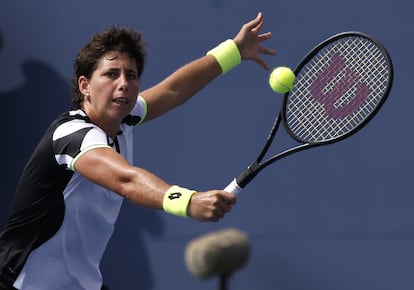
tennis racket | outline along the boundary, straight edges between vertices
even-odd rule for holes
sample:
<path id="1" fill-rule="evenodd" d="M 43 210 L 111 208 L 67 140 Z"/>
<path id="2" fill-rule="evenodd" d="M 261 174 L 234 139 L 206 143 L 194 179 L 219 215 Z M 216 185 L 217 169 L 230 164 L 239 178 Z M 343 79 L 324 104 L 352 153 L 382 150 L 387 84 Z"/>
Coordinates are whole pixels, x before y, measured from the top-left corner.
<path id="1" fill-rule="evenodd" d="M 294 88 L 284 95 L 282 106 L 275 120 L 262 150 L 254 161 L 223 190 L 237 194 L 266 167 L 281 159 L 294 153 L 315 147 L 340 141 L 352 135 L 361 129 L 372 119 L 382 106 L 390 93 L 393 81 L 393 67 L 391 58 L 382 44 L 368 35 L 360 32 L 350 31 L 334 35 L 319 44 L 306 55 L 294 71 L 296 76 Z M 263 160 L 282 122 L 290 137 L 297 141 L 298 145 Z"/>

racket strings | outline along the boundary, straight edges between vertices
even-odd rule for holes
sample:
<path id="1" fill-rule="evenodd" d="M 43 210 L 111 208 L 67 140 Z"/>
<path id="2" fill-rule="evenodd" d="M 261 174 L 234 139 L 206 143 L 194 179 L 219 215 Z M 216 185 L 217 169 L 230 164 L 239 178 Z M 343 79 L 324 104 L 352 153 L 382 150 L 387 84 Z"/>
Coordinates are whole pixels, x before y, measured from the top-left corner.
<path id="1" fill-rule="evenodd" d="M 338 39 L 322 49 L 305 64 L 298 73 L 294 88 L 289 94 L 285 107 L 285 123 L 292 134 L 303 142 L 321 142 L 336 139 L 354 130 L 370 116 L 379 106 L 388 86 L 390 65 L 382 50 L 372 40 L 359 36 L 350 36 L 346 38 Z"/>

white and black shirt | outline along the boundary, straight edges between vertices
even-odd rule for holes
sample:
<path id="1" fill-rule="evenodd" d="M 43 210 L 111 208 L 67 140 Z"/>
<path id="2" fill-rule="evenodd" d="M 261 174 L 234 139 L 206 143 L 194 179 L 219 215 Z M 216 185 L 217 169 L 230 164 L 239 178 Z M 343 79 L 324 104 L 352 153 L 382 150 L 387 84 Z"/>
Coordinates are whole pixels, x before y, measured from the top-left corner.
<path id="1" fill-rule="evenodd" d="M 113 140 L 102 130 L 92 123 L 82 110 L 74 110 L 63 113 L 52 123 L 42 138 L 25 167 L 17 186 L 10 216 L 5 228 L 0 234 L 0 288 L 13 286 L 18 289 L 35 290 L 61 290 L 101 289 L 102 281 L 99 265 L 119 212 L 123 198 L 119 195 L 89 181 L 74 170 L 74 163 L 84 153 L 95 148 L 112 147 L 126 158 L 131 164 L 133 157 L 133 145 L 132 128 L 143 120 L 146 114 L 146 102 L 139 96 L 132 113 L 124 119 L 117 137 Z"/>

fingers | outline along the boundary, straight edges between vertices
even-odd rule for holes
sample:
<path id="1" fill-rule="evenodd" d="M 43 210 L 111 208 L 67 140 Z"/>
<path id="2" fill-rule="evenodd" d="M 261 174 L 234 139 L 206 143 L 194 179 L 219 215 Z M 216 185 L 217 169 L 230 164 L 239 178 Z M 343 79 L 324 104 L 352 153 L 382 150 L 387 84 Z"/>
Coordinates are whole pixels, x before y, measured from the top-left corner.
<path id="1" fill-rule="evenodd" d="M 256 18 L 252 20 L 244 25 L 241 30 L 238 34 L 234 39 L 239 48 L 241 56 L 243 60 L 252 60 L 259 64 L 263 69 L 268 70 L 270 69 L 269 65 L 262 59 L 261 55 L 268 55 L 272 56 L 276 54 L 276 50 L 262 46 L 262 42 L 269 40 L 272 36 L 272 32 L 260 33 L 262 29 L 264 24 L 264 19 L 263 15 L 260 11 Z"/>
<path id="2" fill-rule="evenodd" d="M 270 67 L 263 59 L 259 58 L 255 58 L 254 61 L 260 65 L 264 70 L 269 71 L 270 69 Z"/>
<path id="3" fill-rule="evenodd" d="M 270 70 L 270 66 L 258 55 L 252 59 L 257 63 L 263 68 L 266 70 Z M 276 55 L 276 51 L 275 50 L 260 46 L 258 50 L 261 54 L 266 55 Z"/>
<path id="4" fill-rule="evenodd" d="M 261 28 L 263 24 L 263 16 L 262 12 L 259 12 L 255 19 L 252 20 L 244 25 L 244 28 L 249 31 L 254 30 L 257 32 L 260 31 Z M 259 28 L 256 27 L 260 26 L 259 27 Z"/>
<path id="5" fill-rule="evenodd" d="M 264 21 L 263 20 L 263 16 L 261 12 L 259 12 L 259 14 L 255 20 L 254 20 L 256 24 L 255 26 L 251 28 L 251 31 L 256 34 L 258 34 L 261 30 L 263 26 Z"/>
<path id="6" fill-rule="evenodd" d="M 215 208 L 213 212 L 214 215 L 213 216 L 214 221 L 217 221 L 224 217 L 226 213 L 230 212 L 231 208 L 232 210 L 232 205 L 234 204 L 235 200 L 227 198 L 224 196 L 218 196 L 217 199 L 217 203 L 215 204 Z"/>
<path id="7" fill-rule="evenodd" d="M 277 51 L 276 53 L 276 50 L 265 47 L 260 46 L 258 49 L 258 50 L 261 54 L 270 55 L 276 55 Z"/>
<path id="8" fill-rule="evenodd" d="M 214 191 L 202 192 L 198 192 L 194 194 L 190 202 L 188 210 L 188 214 L 193 218 L 199 221 L 211 221 L 216 222 L 223 218 L 227 213 L 231 211 L 232 207 L 236 203 L 236 198 L 234 194 L 230 193 L 220 190 L 212 190 Z"/>
<path id="9" fill-rule="evenodd" d="M 213 193 L 212 200 L 212 205 L 213 221 L 217 221 L 225 216 L 226 213 L 230 212 L 231 208 L 232 210 L 232 205 L 236 203 L 235 195 L 227 192 L 221 191 L 217 191 Z"/>
<path id="10" fill-rule="evenodd" d="M 263 33 L 259 35 L 258 36 L 259 41 L 264 41 L 270 39 L 272 36 L 272 32 L 265 32 L 267 33 Z"/>

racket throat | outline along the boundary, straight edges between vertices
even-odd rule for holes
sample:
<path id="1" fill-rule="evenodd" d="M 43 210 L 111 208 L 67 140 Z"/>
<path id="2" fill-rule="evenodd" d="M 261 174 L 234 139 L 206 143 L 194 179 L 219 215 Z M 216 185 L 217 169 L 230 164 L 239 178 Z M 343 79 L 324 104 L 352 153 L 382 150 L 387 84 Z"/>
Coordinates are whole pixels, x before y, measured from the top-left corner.
<path id="1" fill-rule="evenodd" d="M 255 162 L 249 166 L 241 173 L 236 177 L 236 181 L 239 186 L 239 187 L 243 188 L 249 184 L 252 179 L 259 173 L 261 168 L 260 167 L 259 163 Z"/>

